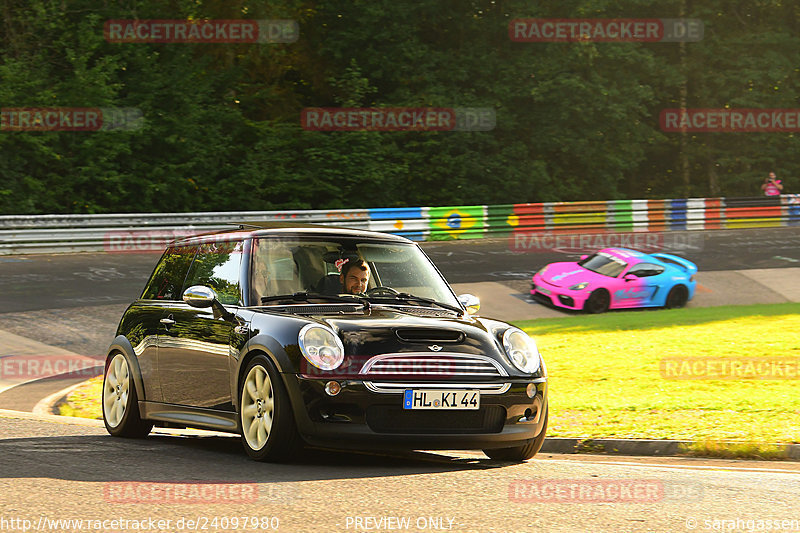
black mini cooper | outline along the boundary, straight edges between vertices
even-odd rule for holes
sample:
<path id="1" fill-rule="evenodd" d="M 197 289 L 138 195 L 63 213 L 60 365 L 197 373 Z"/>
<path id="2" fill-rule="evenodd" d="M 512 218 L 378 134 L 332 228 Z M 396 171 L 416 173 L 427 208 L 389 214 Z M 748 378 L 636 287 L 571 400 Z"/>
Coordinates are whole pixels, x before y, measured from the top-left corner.
<path id="1" fill-rule="evenodd" d="M 492 459 L 518 461 L 532 458 L 544 443 L 548 414 L 546 368 L 534 341 L 523 331 L 504 322 L 473 316 L 479 304 L 470 294 L 457 298 L 447 282 L 417 244 L 404 238 L 382 233 L 307 225 L 270 224 L 188 238 L 168 246 L 141 295 L 123 314 L 105 365 L 102 403 L 105 426 L 113 436 L 143 437 L 155 426 L 203 428 L 240 434 L 246 452 L 256 460 L 286 460 L 304 444 L 355 449 L 482 449 Z M 354 292 L 345 275 L 359 275 L 362 286 Z"/>

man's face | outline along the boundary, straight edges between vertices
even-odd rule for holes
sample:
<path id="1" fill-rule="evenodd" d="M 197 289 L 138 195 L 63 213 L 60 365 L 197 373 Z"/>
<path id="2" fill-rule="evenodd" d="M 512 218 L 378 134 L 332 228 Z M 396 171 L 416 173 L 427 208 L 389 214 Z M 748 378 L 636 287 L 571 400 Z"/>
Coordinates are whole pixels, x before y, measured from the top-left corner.
<path id="1" fill-rule="evenodd" d="M 356 294 L 365 292 L 367 287 L 369 276 L 369 272 L 357 267 L 349 269 L 342 282 L 345 292 L 349 294 Z"/>
<path id="2" fill-rule="evenodd" d="M 774 180 L 776 177 L 775 173 L 774 172 L 770 172 L 769 174 L 769 178 Z"/>

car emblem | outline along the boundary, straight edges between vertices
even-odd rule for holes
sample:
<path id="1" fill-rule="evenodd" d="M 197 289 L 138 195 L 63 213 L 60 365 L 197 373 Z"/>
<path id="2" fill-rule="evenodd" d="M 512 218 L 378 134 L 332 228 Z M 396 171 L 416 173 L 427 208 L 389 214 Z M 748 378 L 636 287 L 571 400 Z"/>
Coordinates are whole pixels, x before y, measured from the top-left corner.
<path id="1" fill-rule="evenodd" d="M 442 347 L 437 345 L 429 345 L 428 348 L 433 351 L 436 352 L 442 350 Z"/>

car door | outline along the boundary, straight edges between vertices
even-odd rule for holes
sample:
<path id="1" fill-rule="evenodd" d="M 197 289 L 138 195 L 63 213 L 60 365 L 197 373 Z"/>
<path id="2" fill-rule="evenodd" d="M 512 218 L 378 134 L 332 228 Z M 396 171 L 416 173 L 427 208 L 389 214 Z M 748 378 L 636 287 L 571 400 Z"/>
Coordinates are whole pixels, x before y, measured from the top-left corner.
<path id="1" fill-rule="evenodd" d="M 130 341 L 138 361 L 144 386 L 144 395 L 141 400 L 156 402 L 164 401 L 158 374 L 157 344 L 159 331 L 164 329 L 160 321 L 164 315 L 164 311 L 180 298 L 180 292 L 194 255 L 183 249 L 170 247 L 163 254 L 141 296 L 126 312 L 120 326 L 120 331 Z"/>
<path id="2" fill-rule="evenodd" d="M 658 279 L 658 275 L 664 272 L 664 267 L 651 263 L 642 262 L 631 266 L 628 271 L 623 273 L 622 277 L 626 284 L 618 291 L 616 295 L 619 300 L 619 307 L 641 307 L 651 305 L 660 292 L 660 285 Z"/>
<path id="3" fill-rule="evenodd" d="M 181 300 L 171 303 L 165 310 L 159 336 L 158 365 L 164 402 L 179 405 L 228 411 L 233 411 L 230 374 L 231 370 L 231 340 L 236 322 L 225 319 L 212 308 L 194 308 Z M 241 241 L 220 243 L 207 243 L 200 246 L 188 272 L 183 289 L 196 285 L 208 286 L 215 291 L 220 302 L 233 313 L 241 303 L 241 285 L 239 280 L 242 251 Z"/>

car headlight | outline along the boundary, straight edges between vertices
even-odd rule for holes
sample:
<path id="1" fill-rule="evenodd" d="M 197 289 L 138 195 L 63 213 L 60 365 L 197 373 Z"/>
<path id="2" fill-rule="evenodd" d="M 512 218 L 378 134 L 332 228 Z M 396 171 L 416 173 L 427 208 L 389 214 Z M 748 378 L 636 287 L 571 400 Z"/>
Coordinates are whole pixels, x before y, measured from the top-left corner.
<path id="1" fill-rule="evenodd" d="M 306 359 L 314 366 L 323 370 L 332 370 L 341 365 L 344 359 L 344 348 L 342 343 L 338 336 L 329 328 L 318 324 L 308 324 L 302 328 L 298 336 L 298 341 L 301 352 Z"/>
<path id="2" fill-rule="evenodd" d="M 569 290 L 581 290 L 587 288 L 589 284 L 588 282 L 582 282 L 569 287 Z"/>
<path id="3" fill-rule="evenodd" d="M 513 365 L 521 371 L 527 373 L 534 373 L 539 369 L 541 361 L 540 355 L 535 341 L 528 335 L 518 328 L 510 328 L 503 333 L 502 341 L 504 349 L 509 359 Z"/>

